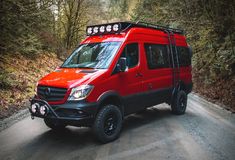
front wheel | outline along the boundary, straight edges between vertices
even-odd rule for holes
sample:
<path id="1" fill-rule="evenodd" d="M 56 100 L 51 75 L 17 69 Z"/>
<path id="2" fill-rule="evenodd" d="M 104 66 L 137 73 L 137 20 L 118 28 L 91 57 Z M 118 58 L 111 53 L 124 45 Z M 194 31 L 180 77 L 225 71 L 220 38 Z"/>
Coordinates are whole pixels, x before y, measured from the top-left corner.
<path id="1" fill-rule="evenodd" d="M 182 90 L 181 90 L 177 92 L 176 96 L 175 96 L 172 104 L 171 105 L 172 112 L 177 115 L 181 115 L 184 114 L 187 106 L 187 94 Z"/>
<path id="2" fill-rule="evenodd" d="M 45 118 L 44 121 L 47 126 L 53 130 L 58 131 L 62 130 L 67 126 L 64 124 L 62 124 L 54 120 L 48 119 Z"/>
<path id="3" fill-rule="evenodd" d="M 93 130 L 94 134 L 99 141 L 103 143 L 106 143 L 114 140 L 118 138 L 120 134 L 122 126 L 122 116 L 121 112 L 117 106 L 111 105 L 106 105 L 99 111 L 97 115 L 93 126 Z"/>

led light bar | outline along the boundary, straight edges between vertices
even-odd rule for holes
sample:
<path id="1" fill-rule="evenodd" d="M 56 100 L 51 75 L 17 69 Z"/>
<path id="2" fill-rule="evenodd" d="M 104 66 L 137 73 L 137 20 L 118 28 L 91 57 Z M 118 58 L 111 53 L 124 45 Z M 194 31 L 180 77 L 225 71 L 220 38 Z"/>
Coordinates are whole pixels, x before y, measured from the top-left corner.
<path id="1" fill-rule="evenodd" d="M 87 36 L 98 35 L 106 34 L 110 34 L 119 33 L 121 30 L 121 23 L 110 23 L 108 24 L 104 24 L 91 26 L 87 26 L 86 32 L 87 34 Z"/>
<path id="2" fill-rule="evenodd" d="M 108 34 L 114 34 L 119 33 L 123 31 L 127 31 L 129 29 L 134 27 L 145 28 L 160 30 L 166 32 L 171 32 L 180 34 L 184 34 L 184 31 L 179 29 L 174 28 L 170 28 L 166 26 L 157 25 L 144 22 L 139 22 L 139 21 L 135 23 L 131 22 L 119 22 L 104 24 L 88 26 L 86 30 L 87 36 L 99 35 Z"/>

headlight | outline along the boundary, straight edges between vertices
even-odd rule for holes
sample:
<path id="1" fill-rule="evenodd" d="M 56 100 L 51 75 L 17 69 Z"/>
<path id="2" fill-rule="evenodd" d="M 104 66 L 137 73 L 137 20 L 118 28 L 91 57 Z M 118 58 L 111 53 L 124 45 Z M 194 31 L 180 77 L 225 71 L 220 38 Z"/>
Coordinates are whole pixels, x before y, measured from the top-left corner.
<path id="1" fill-rule="evenodd" d="M 92 90 L 93 88 L 93 86 L 89 85 L 83 85 L 79 86 L 75 88 L 73 88 L 68 99 L 69 100 L 81 100 L 86 98 Z"/>

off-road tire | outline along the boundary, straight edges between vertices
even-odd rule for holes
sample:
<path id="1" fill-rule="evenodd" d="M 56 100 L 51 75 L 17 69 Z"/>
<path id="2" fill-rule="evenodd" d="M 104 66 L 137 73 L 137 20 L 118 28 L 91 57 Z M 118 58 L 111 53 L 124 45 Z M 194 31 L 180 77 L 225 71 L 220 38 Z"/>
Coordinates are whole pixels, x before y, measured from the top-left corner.
<path id="1" fill-rule="evenodd" d="M 172 104 L 171 105 L 172 113 L 177 115 L 181 115 L 184 114 L 187 106 L 187 94 L 182 90 L 181 90 L 177 92 L 176 96 L 175 96 Z"/>
<path id="2" fill-rule="evenodd" d="M 102 143 L 107 143 L 113 141 L 119 137 L 121 131 L 122 125 L 122 114 L 120 110 L 117 106 L 113 105 L 106 105 L 100 110 L 96 116 L 96 117 L 95 121 L 93 125 L 93 132 L 98 141 L 99 141 Z"/>

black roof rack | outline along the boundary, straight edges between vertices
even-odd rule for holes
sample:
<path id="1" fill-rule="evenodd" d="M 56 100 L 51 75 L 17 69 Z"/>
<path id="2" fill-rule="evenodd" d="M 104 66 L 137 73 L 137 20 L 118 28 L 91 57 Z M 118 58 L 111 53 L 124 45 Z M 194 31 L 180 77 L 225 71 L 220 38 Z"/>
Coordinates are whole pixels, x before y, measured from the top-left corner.
<path id="1" fill-rule="evenodd" d="M 170 32 L 181 34 L 184 34 L 184 30 L 180 29 L 173 28 L 165 26 L 159 25 L 154 24 L 140 21 L 138 21 L 135 23 L 139 26 L 151 28 L 165 31 L 166 30 Z"/>
<path id="2" fill-rule="evenodd" d="M 184 31 L 180 29 L 171 28 L 166 26 L 157 25 L 149 23 L 139 21 L 135 22 L 131 22 L 125 21 L 127 22 L 118 22 L 103 24 L 97 25 L 87 26 L 87 35 L 98 35 L 114 33 L 119 33 L 127 30 L 134 27 L 148 28 L 160 30 L 167 32 L 172 33 L 184 34 Z M 113 30 L 114 25 L 116 28 L 116 30 Z M 102 32 L 99 30 L 102 29 Z M 108 27 L 108 32 L 107 30 Z"/>

